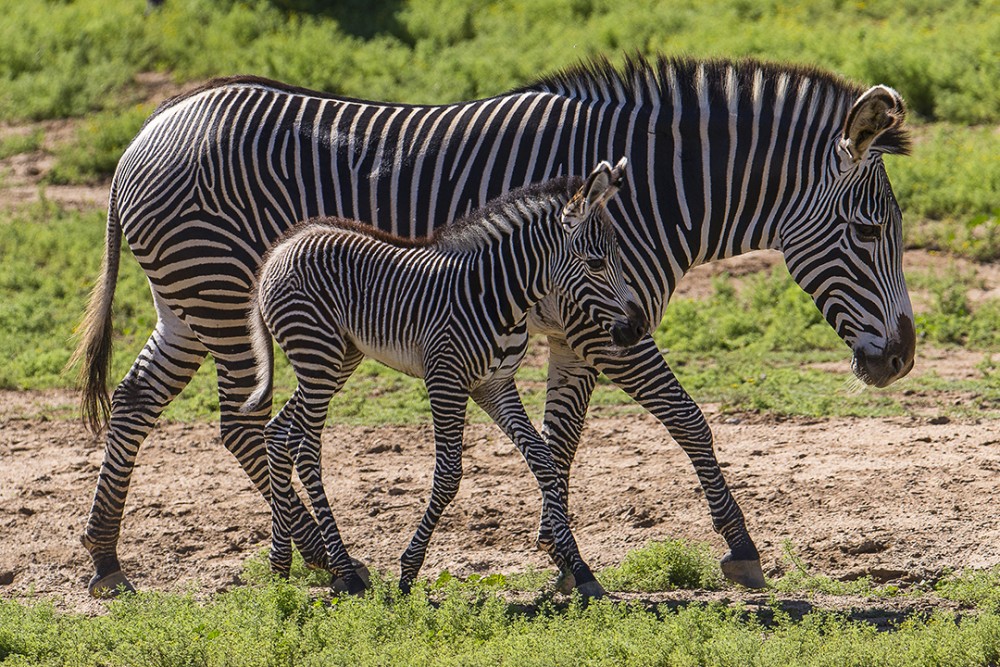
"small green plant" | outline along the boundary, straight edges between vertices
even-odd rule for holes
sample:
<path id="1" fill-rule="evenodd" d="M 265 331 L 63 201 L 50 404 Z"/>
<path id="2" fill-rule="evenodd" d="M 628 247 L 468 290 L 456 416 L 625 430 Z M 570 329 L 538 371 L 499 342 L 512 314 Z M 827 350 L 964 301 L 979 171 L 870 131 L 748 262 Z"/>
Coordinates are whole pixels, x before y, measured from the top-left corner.
<path id="1" fill-rule="evenodd" d="M 707 544 L 690 544 L 683 540 L 666 540 L 651 543 L 641 549 L 629 551 L 621 565 L 603 570 L 598 574 L 598 578 L 607 589 L 617 591 L 653 592 L 695 588 L 718 589 L 724 587 L 718 564 Z"/>
<path id="2" fill-rule="evenodd" d="M 140 105 L 123 112 L 100 114 L 85 121 L 77 131 L 75 140 L 57 147 L 55 151 L 56 163 L 47 176 L 47 181 L 54 184 L 93 183 L 108 178 L 113 174 L 121 155 L 153 109 L 149 106 Z"/>
<path id="3" fill-rule="evenodd" d="M 967 570 L 947 575 L 941 578 L 934 586 L 934 590 L 940 597 L 956 601 L 964 605 L 973 606 L 978 608 L 995 612 L 1000 610 L 1000 566 L 984 570 Z"/>
<path id="4" fill-rule="evenodd" d="M 15 155 L 33 152 L 41 149 L 44 138 L 44 132 L 41 130 L 35 130 L 30 132 L 13 134 L 0 139 L 0 159 L 5 159 Z"/>
<path id="5" fill-rule="evenodd" d="M 883 597 L 898 595 L 900 591 L 898 586 L 891 584 L 880 586 L 876 584 L 867 576 L 847 581 L 834 580 L 825 575 L 818 575 L 811 572 L 805 562 L 796 551 L 791 541 L 785 540 L 782 545 L 783 559 L 789 568 L 785 575 L 773 582 L 772 586 L 778 591 L 790 593 L 813 592 L 837 595 L 853 595 Z"/>

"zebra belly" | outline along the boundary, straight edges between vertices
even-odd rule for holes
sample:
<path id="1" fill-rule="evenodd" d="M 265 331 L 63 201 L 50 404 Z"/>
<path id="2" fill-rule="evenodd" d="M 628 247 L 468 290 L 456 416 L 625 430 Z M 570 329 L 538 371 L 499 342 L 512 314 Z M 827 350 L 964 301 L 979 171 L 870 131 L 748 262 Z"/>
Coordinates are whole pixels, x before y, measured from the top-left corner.
<path id="1" fill-rule="evenodd" d="M 415 345 L 378 344 L 371 341 L 360 340 L 355 338 L 351 341 L 364 355 L 377 361 L 388 367 L 412 377 L 421 378 L 425 376 L 424 356 L 422 349 Z"/>

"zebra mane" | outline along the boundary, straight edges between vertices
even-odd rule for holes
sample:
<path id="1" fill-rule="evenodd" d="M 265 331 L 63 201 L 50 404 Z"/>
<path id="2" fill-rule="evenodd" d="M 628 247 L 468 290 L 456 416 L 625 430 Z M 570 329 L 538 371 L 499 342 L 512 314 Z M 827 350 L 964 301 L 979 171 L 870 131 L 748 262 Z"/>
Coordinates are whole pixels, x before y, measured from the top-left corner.
<path id="1" fill-rule="evenodd" d="M 672 86 L 676 85 L 681 92 L 697 90 L 699 77 L 703 76 L 708 85 L 707 96 L 724 98 L 729 80 L 735 80 L 736 91 L 742 101 L 750 98 L 754 77 L 760 76 L 765 94 L 774 90 L 774 83 L 781 77 L 787 77 L 787 88 L 793 95 L 806 80 L 842 102 L 838 106 L 843 109 L 842 122 L 851 104 L 867 90 L 865 86 L 816 67 L 767 62 L 749 58 L 739 60 L 690 58 L 659 56 L 653 61 L 637 53 L 625 57 L 623 66 L 617 67 L 605 56 L 598 56 L 540 79 L 514 92 L 548 92 L 584 101 L 616 104 L 641 103 L 673 95 Z M 883 153 L 908 154 L 910 149 L 910 136 L 904 128 L 897 126 L 880 135 L 871 148 Z"/>
<path id="2" fill-rule="evenodd" d="M 332 216 L 312 218 L 299 222 L 282 235 L 283 240 L 311 230 L 321 234 L 325 230 L 345 231 L 369 237 L 397 248 L 414 248 L 437 247 L 445 251 L 466 250 L 477 247 L 493 238 L 489 232 L 498 222 L 511 220 L 511 207 L 521 202 L 528 208 L 557 204 L 561 208 L 582 185 L 584 179 L 574 176 L 563 176 L 512 190 L 490 201 L 485 205 L 450 224 L 437 228 L 431 236 L 414 238 L 397 236 L 357 220 Z M 265 262 L 270 250 L 260 262 Z M 517 218 L 525 217 L 518 213 Z"/>
<path id="3" fill-rule="evenodd" d="M 443 250 L 464 250 L 479 246 L 491 238 L 488 230 L 499 222 L 511 220 L 511 207 L 517 204 L 525 204 L 521 209 L 556 204 L 561 208 L 583 184 L 583 178 L 572 176 L 563 176 L 539 183 L 531 184 L 512 190 L 487 202 L 484 206 L 449 224 L 438 228 L 428 240 L 429 245 L 434 245 Z M 524 217 L 520 214 L 516 217 Z"/>

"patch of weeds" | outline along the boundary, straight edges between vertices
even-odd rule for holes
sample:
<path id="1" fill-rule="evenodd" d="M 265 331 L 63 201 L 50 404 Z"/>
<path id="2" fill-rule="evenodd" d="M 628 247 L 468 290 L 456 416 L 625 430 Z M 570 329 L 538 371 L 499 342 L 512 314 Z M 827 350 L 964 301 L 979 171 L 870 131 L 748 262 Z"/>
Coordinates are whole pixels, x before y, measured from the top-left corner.
<path id="1" fill-rule="evenodd" d="M 966 274 L 953 270 L 938 275 L 922 274 L 911 282 L 928 290 L 933 298 L 928 311 L 915 314 L 915 323 L 918 337 L 939 345 L 960 345 L 967 348 L 990 349 L 1000 346 L 1000 300 L 989 299 L 973 307 L 968 298 L 968 290 L 975 286 L 975 276 L 971 273 Z"/>
<path id="2" fill-rule="evenodd" d="M 34 152 L 41 149 L 44 138 L 44 133 L 40 130 L 35 130 L 29 133 L 25 133 L 13 134 L 0 140 L 0 159 L 5 159 L 20 154 Z"/>
<path id="3" fill-rule="evenodd" d="M 281 578 L 271 572 L 268 556 L 270 547 L 266 547 L 244 560 L 240 579 L 244 582 L 251 585 L 264 585 L 275 582 Z M 310 587 L 328 587 L 331 582 L 331 576 L 329 572 L 310 568 L 306 565 L 301 555 L 297 549 L 293 549 L 293 557 L 289 581 L 298 585 Z"/>
<path id="4" fill-rule="evenodd" d="M 945 576 L 935 584 L 934 590 L 940 597 L 958 602 L 964 605 L 976 607 L 980 609 L 996 612 L 1000 609 L 1000 565 L 986 570 L 966 570 Z"/>
<path id="5" fill-rule="evenodd" d="M 608 590 L 652 593 L 680 589 L 704 589 L 717 590 L 725 586 L 716 560 L 707 544 L 690 544 L 683 540 L 654 541 L 642 548 L 629 552 L 620 566 L 603 569 L 597 577 Z"/>
<path id="6" fill-rule="evenodd" d="M 850 581 L 835 580 L 825 575 L 812 574 L 803 559 L 797 553 L 792 543 L 787 540 L 782 544 L 783 559 L 790 567 L 789 571 L 770 585 L 777 591 L 791 593 L 810 592 L 837 595 L 854 595 L 870 597 L 891 597 L 901 594 L 900 588 L 894 584 L 881 585 L 874 583 L 870 577 L 866 576 Z"/>
<path id="7" fill-rule="evenodd" d="M 95 115 L 84 122 L 78 130 L 74 141 L 55 147 L 56 162 L 46 177 L 47 181 L 54 184 L 69 184 L 92 183 L 111 177 L 122 154 L 153 109 L 151 106 L 139 105 L 120 112 Z"/>

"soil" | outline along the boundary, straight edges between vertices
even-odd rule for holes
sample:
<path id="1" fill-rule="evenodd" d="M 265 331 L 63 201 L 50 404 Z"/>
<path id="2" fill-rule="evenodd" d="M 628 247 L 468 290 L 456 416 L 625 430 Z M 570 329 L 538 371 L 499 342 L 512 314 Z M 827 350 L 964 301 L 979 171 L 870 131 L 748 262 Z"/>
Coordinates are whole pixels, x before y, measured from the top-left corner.
<path id="1" fill-rule="evenodd" d="M 747 517 L 768 577 L 780 576 L 790 566 L 784 552 L 789 544 L 814 573 L 848 581 L 866 575 L 878 582 L 932 582 L 948 571 L 1000 565 L 1000 530 L 991 501 L 1000 469 L 1000 433 L 994 424 L 929 417 L 882 419 L 768 419 L 722 415 L 707 406 L 723 471 Z M 269 510 L 219 440 L 216 424 L 161 423 L 140 450 L 124 520 L 120 554 L 126 572 L 141 590 L 219 592 L 239 583 L 242 562 L 268 545 Z M 47 598 L 76 611 L 98 613 L 103 606 L 85 594 L 92 567 L 80 541 L 104 447 L 75 422 L 46 417 L 74 399 L 70 392 L 0 393 L 0 526 L 7 539 L 0 541 L 0 597 L 26 599 Z M 712 529 L 704 498 L 686 456 L 649 415 L 589 419 L 572 474 L 572 520 L 583 555 L 597 568 L 619 564 L 628 551 L 654 540 L 679 538 L 708 543 L 720 557 L 726 548 Z M 427 502 L 433 463 L 431 427 L 330 427 L 324 434 L 324 475 L 340 527 L 353 555 L 391 576 Z M 548 568 L 547 559 L 532 546 L 540 504 L 538 491 L 520 456 L 494 425 L 472 423 L 466 431 L 465 481 L 434 536 L 422 575 L 433 577 L 445 569 L 458 576 Z M 761 594 L 728 592 L 722 597 L 752 602 Z M 832 606 L 871 607 L 871 602 L 834 600 Z M 699 594 L 682 593 L 668 598 L 678 604 Z M 788 604 L 824 604 L 792 595 Z"/>

